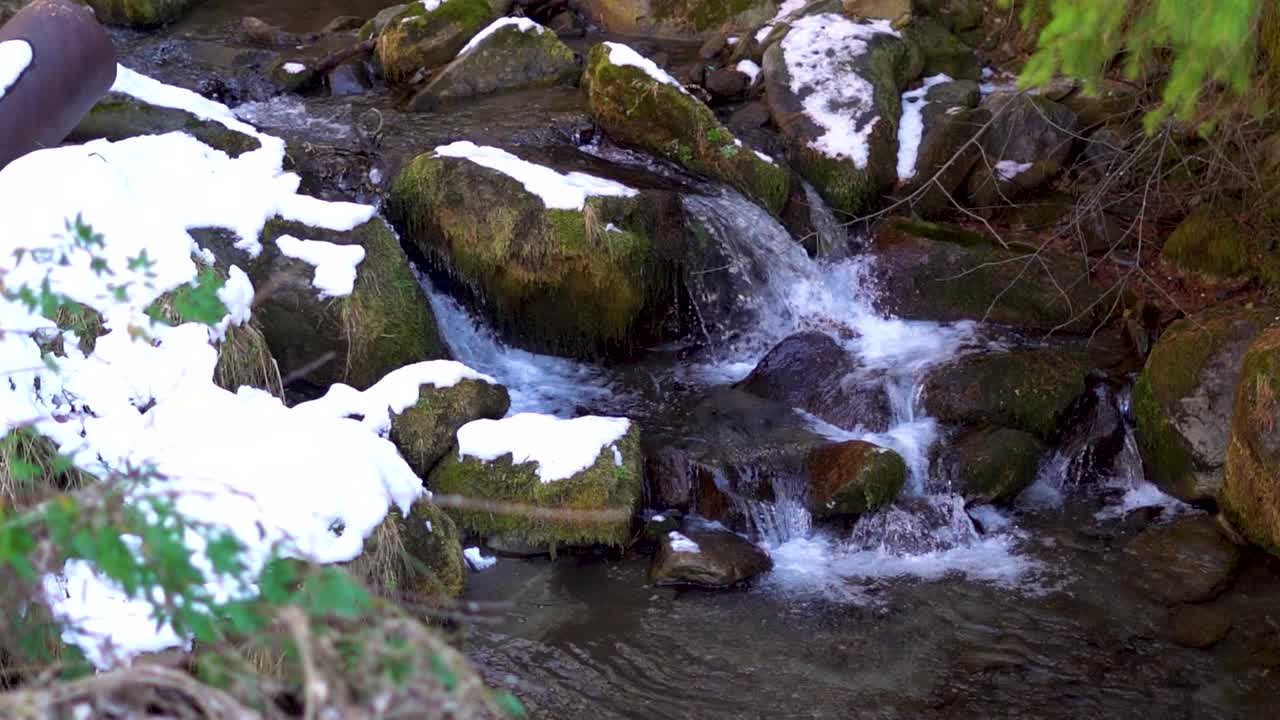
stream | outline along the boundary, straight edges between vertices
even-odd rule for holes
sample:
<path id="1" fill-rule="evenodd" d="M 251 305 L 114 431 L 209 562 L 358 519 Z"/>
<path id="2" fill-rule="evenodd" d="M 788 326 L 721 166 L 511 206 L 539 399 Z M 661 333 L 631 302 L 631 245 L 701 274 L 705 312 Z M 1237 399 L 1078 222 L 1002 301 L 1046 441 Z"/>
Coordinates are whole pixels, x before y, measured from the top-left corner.
<path id="1" fill-rule="evenodd" d="M 466 650 L 489 682 L 515 691 L 534 718 L 1228 718 L 1272 718 L 1280 691 L 1280 560 L 1247 549 L 1234 561 L 1234 583 L 1206 597 L 1179 594 L 1202 580 L 1215 549 L 1193 543 L 1176 550 L 1134 540 L 1156 525 L 1174 532 L 1202 533 L 1209 516 L 1164 496 L 1144 479 L 1128 420 L 1121 449 L 1085 480 L 1081 468 L 1097 440 L 1084 423 L 1045 458 L 1036 481 L 1011 508 L 967 507 L 933 468 L 948 432 L 920 409 L 920 387 L 926 370 L 961 354 L 1037 345 L 1044 342 L 978 323 L 905 321 L 877 311 L 876 258 L 809 192 L 819 251 L 815 259 L 775 218 L 734 191 L 596 141 L 579 142 L 590 121 L 577 91 L 554 89 L 481 99 L 451 113 L 405 114 L 385 89 L 354 98 L 264 98 L 245 89 L 237 114 L 291 141 L 338 148 L 362 181 L 339 186 L 351 199 L 376 200 L 375 186 L 410 155 L 459 138 L 487 142 L 642 187 L 680 188 L 684 213 L 710 236 L 722 262 L 696 273 L 688 289 L 700 326 L 686 341 L 652 349 L 637 361 L 606 366 L 537 354 L 504 344 L 429 267 L 419 275 L 453 356 L 509 387 L 513 412 L 624 415 L 641 423 L 648 452 L 721 438 L 699 410 L 749 373 L 778 342 L 800 331 L 824 331 L 858 362 L 858 391 L 877 396 L 889 410 L 886 427 L 844 429 L 803 413 L 777 420 L 789 436 L 868 440 L 897 451 L 907 462 L 909 481 L 900 503 L 846 527 L 816 527 L 804 507 L 805 478 L 770 454 L 744 452 L 708 463 L 730 504 L 722 521 L 769 549 L 776 567 L 747 587 L 718 593 L 652 587 L 646 583 L 647 558 L 635 552 L 567 554 L 556 559 L 504 557 L 469 580 Z M 207 3 L 162 34 L 118 33 L 124 63 L 174 84 L 195 88 L 215 76 L 235 85 L 254 49 L 234 48 L 239 17 L 252 14 L 296 32 L 312 31 L 335 15 L 375 13 L 384 3 L 367 0 L 240 0 Z M 1091 386 L 1097 406 L 1128 415 L 1127 386 L 1102 383 Z M 744 444 L 767 446 L 774 440 L 747 432 Z"/>

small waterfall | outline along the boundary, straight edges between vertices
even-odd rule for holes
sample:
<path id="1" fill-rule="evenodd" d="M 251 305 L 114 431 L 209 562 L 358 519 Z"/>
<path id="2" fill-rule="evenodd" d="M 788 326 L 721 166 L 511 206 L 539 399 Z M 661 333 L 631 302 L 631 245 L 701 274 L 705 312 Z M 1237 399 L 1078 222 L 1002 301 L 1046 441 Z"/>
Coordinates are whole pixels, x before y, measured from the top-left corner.
<path id="1" fill-rule="evenodd" d="M 826 204 L 813 186 L 806 181 L 801 181 L 808 207 L 810 223 L 815 231 L 812 246 L 816 257 L 826 259 L 839 259 L 847 257 L 850 253 L 848 229 L 837 218 L 833 210 Z"/>

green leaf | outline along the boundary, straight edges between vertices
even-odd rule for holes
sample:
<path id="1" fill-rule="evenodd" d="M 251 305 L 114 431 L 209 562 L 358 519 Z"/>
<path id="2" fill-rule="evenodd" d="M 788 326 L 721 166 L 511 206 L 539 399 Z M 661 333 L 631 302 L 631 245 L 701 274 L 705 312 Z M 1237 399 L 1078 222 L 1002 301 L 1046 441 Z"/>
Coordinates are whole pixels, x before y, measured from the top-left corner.
<path id="1" fill-rule="evenodd" d="M 184 322 L 195 322 L 213 326 L 228 314 L 228 309 L 219 297 L 218 292 L 223 287 L 224 283 L 211 268 L 206 268 L 200 272 L 196 284 L 181 287 L 173 293 L 173 308 L 178 317 Z"/>
<path id="2" fill-rule="evenodd" d="M 350 619 L 354 619 L 371 606 L 371 599 L 367 592 L 357 584 L 345 573 L 337 569 L 325 567 L 319 569 L 304 582 L 303 593 L 306 611 L 314 615 L 330 615 Z"/>

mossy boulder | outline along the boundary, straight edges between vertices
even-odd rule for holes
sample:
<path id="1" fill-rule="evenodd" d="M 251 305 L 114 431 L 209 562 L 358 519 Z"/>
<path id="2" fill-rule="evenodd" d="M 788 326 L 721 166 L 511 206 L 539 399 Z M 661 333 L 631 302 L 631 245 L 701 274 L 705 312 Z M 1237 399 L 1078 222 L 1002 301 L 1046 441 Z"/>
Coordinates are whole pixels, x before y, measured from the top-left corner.
<path id="1" fill-rule="evenodd" d="M 376 38 L 394 19 L 409 9 L 407 4 L 397 4 L 382 9 L 362 25 L 357 34 L 359 40 L 363 41 Z"/>
<path id="2" fill-rule="evenodd" d="M 363 553 L 351 562 L 350 570 L 374 590 L 386 596 L 418 602 L 459 597 L 465 589 L 467 572 L 458 528 L 447 513 L 424 498 L 415 502 L 407 518 L 396 507 L 391 508 L 385 520 L 366 540 Z"/>
<path id="3" fill-rule="evenodd" d="M 864 441 L 847 441 L 818 448 L 811 452 L 806 461 L 810 492 L 808 505 L 812 516 L 820 519 L 844 515 L 857 515 L 884 507 L 895 500 L 905 485 L 907 473 L 906 465 L 902 457 L 894 451 Z"/>
<path id="4" fill-rule="evenodd" d="M 142 28 L 152 28 L 167 24 L 177 19 L 202 0 L 79 0 L 92 8 L 99 19 L 106 24 Z"/>
<path id="5" fill-rule="evenodd" d="M 612 43 L 602 43 L 591 50 L 583 80 L 591 114 L 612 139 L 681 165 L 690 171 L 729 183 L 775 215 L 781 212 L 789 193 L 790 174 L 786 169 L 752 151 L 719 122 L 712 110 L 673 81 L 667 82 L 655 78 L 638 66 L 613 61 L 614 54 L 624 59 L 639 57 L 628 48 Z"/>
<path id="6" fill-rule="evenodd" d="M 909 319 L 926 319 L 942 321 L 981 320 L 1025 329 L 1088 332 L 1106 319 L 1115 300 L 1114 289 L 1103 288 L 1091 281 L 1082 258 L 1021 246 L 1002 247 L 983 235 L 946 225 L 900 220 L 889 221 L 877 229 L 876 246 L 880 263 L 878 275 L 881 292 L 878 302 L 881 309 Z"/>
<path id="7" fill-rule="evenodd" d="M 491 461 L 449 452 L 430 474 L 428 486 L 436 494 L 460 496 L 477 501 L 531 507 L 531 512 L 495 512 L 485 508 L 449 510 L 451 515 L 463 529 L 480 535 L 547 549 L 553 552 L 558 548 L 597 545 L 623 546 L 630 539 L 632 514 L 639 506 L 643 485 L 639 427 L 633 423 L 621 439 L 601 447 L 598 456 L 590 466 L 565 479 L 542 481 L 537 461 L 515 463 L 510 452 Z"/>
<path id="8" fill-rule="evenodd" d="M 375 59 L 383 75 L 393 83 L 407 82 L 420 70 L 444 65 L 452 61 L 470 38 L 499 16 L 488 0 L 423 0 L 409 3 L 401 13 L 390 19 L 377 36 Z"/>
<path id="9" fill-rule="evenodd" d="M 439 387 L 430 383 L 420 385 L 418 402 L 392 417 L 390 438 L 411 468 L 423 478 L 427 477 L 430 471 L 453 447 L 457 430 L 468 422 L 480 419 L 499 419 L 506 414 L 510 406 L 510 397 L 505 387 L 488 381 L 468 378 L 448 387 Z"/>
<path id="10" fill-rule="evenodd" d="M 543 199 L 510 176 L 466 159 L 426 153 L 408 163 L 392 186 L 388 214 L 404 237 L 432 261 L 466 283 L 477 296 L 475 305 L 507 339 L 532 350 L 587 358 L 628 354 L 658 336 L 678 273 L 675 262 L 681 239 L 678 231 L 668 237 L 668 228 L 679 227 L 679 206 L 674 194 L 646 190 L 630 196 L 587 196 L 582 210 L 548 208 Z"/>
<path id="11" fill-rule="evenodd" d="M 759 26 L 773 17 L 778 12 L 778 3 L 773 0 L 585 0 L 584 9 L 589 18 L 607 32 L 631 36 L 649 36 L 678 39 L 705 38 L 724 29 L 729 32 L 741 32 Z"/>
<path id="12" fill-rule="evenodd" d="M 772 118 L 789 142 L 791 165 L 808 180 L 834 209 L 853 214 L 864 212 L 897 182 L 897 130 L 901 112 L 901 91 L 919 75 L 923 61 L 919 48 L 893 31 L 870 31 L 871 26 L 829 13 L 797 19 L 783 37 L 766 49 L 763 62 L 764 86 Z M 824 39 L 829 32 L 853 35 L 842 49 L 832 48 Z M 813 114 L 815 104 L 821 105 L 822 119 Z M 802 71 L 805 77 L 792 77 Z"/>
<path id="13" fill-rule="evenodd" d="M 581 73 L 576 54 L 546 28 L 524 18 L 503 18 L 481 32 L 486 35 L 434 76 L 431 82 L 412 99 L 410 109 L 417 111 L 431 111 L 448 102 L 501 91 L 558 84 L 572 84 Z"/>
<path id="14" fill-rule="evenodd" d="M 974 207 L 990 207 L 1003 204 L 1025 192 L 1039 187 L 1059 173 L 1070 155 L 1073 143 L 1080 129 L 1079 119 L 1069 108 L 1042 96 L 999 92 L 986 96 L 979 106 L 990 113 L 992 119 L 981 139 L 984 160 L 976 165 L 967 183 L 966 194 Z"/>
<path id="15" fill-rule="evenodd" d="M 983 0 L 912 0 L 912 15 L 929 17 L 941 23 L 949 30 L 954 32 L 971 30 L 977 27 L 982 23 L 985 10 Z"/>
<path id="16" fill-rule="evenodd" d="M 1166 492 L 1189 502 L 1211 502 L 1221 488 L 1242 365 L 1250 343 L 1280 315 L 1275 309 L 1215 309 L 1171 324 L 1153 347 L 1132 394 L 1138 444 L 1149 479 Z"/>
<path id="17" fill-rule="evenodd" d="M 1244 357 L 1237 390 L 1223 483 L 1218 499 L 1225 516 L 1244 536 L 1273 554 L 1280 555 L 1280 325 L 1275 325 L 1255 340 Z"/>
<path id="18" fill-rule="evenodd" d="M 1176 273 L 1211 282 L 1229 282 L 1243 280 L 1252 273 L 1249 244 L 1238 223 L 1230 216 L 1208 209 L 1194 211 L 1182 221 L 1171 235 L 1167 238 L 1161 251 L 1161 260 Z"/>
<path id="19" fill-rule="evenodd" d="M 927 102 L 921 110 L 922 134 L 912 175 L 904 179 L 899 177 L 898 196 L 905 197 L 920 193 L 911 203 L 912 211 L 924 217 L 951 208 L 959 190 L 981 156 L 980 147 L 970 142 L 991 117 L 988 110 L 936 101 L 926 95 Z M 976 83 L 944 83 L 944 85 L 957 89 L 956 96 L 963 92 L 958 86 L 973 84 L 973 92 L 977 92 Z"/>
<path id="20" fill-rule="evenodd" d="M 231 157 L 238 157 L 243 153 L 258 149 L 261 145 L 258 139 L 231 129 L 215 121 L 202 119 L 185 110 L 152 105 L 132 96 L 116 92 L 110 92 L 96 104 L 68 136 L 69 141 L 82 143 L 97 139 L 116 141 L 144 135 L 158 135 L 176 131 L 187 133 L 209 146 L 227 153 Z"/>
<path id="21" fill-rule="evenodd" d="M 967 426 L 994 425 L 1021 430 L 1043 438 L 1052 436 L 1070 407 L 1084 392 L 1089 366 L 1084 353 L 1058 348 L 1046 348 L 964 356 L 929 371 L 924 387 L 924 404 L 927 412 L 944 422 Z"/>
<path id="22" fill-rule="evenodd" d="M 981 76 L 981 64 L 974 50 L 963 43 L 946 27 L 939 21 L 928 17 L 914 19 L 904 31 L 905 35 L 921 49 L 923 56 L 923 65 L 922 74 L 927 77 L 943 73 L 955 80 L 978 80 Z"/>
<path id="23" fill-rule="evenodd" d="M 369 387 L 392 370 L 421 361 L 449 357 L 426 297 L 393 230 L 379 217 L 345 232 L 315 228 L 276 217 L 267 223 L 260 237 L 262 252 L 254 258 L 231 246 L 232 239 L 215 232 L 200 231 L 200 243 L 214 253 L 222 267 L 235 264 L 245 268 L 260 297 L 254 313 L 282 375 L 322 388 L 339 381 L 362 390 Z M 365 257 L 358 266 L 353 292 L 348 296 L 323 298 L 313 284 L 314 266 L 281 254 L 275 241 L 283 235 L 344 245 L 359 245 L 365 249 Z"/>
<path id="24" fill-rule="evenodd" d="M 650 583 L 659 586 L 689 586 L 707 589 L 723 589 L 739 584 L 772 569 L 773 563 L 767 552 L 739 535 L 720 528 L 704 527 L 687 527 L 684 531 L 669 531 L 662 538 L 649 570 Z"/>
<path id="25" fill-rule="evenodd" d="M 1029 433 L 1008 428 L 986 427 L 965 433 L 948 445 L 944 451 L 941 463 L 943 476 L 950 482 L 952 491 L 959 493 L 971 504 L 984 504 L 1009 502 L 1034 481 L 1045 446 L 1037 437 Z"/>

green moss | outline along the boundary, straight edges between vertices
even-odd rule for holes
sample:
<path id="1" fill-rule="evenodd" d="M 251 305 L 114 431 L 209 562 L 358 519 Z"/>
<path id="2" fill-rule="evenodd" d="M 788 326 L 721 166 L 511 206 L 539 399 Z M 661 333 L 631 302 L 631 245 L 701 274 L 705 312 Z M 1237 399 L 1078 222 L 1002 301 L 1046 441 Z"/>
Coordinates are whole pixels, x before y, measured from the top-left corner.
<path id="1" fill-rule="evenodd" d="M 375 51 L 377 60 L 384 76 L 393 82 L 405 82 L 421 69 L 436 67 L 450 62 L 474 34 L 495 19 L 494 10 L 487 0 L 446 0 L 433 10 L 428 11 L 423 3 L 413 2 L 402 12 L 390 21 L 379 35 Z"/>
<path id="2" fill-rule="evenodd" d="M 101 139 L 116 141 L 143 135 L 153 135 L 179 131 L 188 133 L 208 146 L 225 152 L 232 158 L 261 147 L 260 141 L 253 137 L 230 129 L 218 122 L 202 119 L 184 110 L 151 105 L 131 96 L 112 92 L 97 103 L 71 133 L 68 139 L 79 142 Z"/>
<path id="3" fill-rule="evenodd" d="M 1228 448 L 1223 484 L 1218 497 L 1220 506 L 1233 526 L 1246 537 L 1272 554 L 1280 555 L 1280 326 L 1275 326 L 1258 337 L 1245 355 L 1237 391 L 1230 444 Z"/>
<path id="4" fill-rule="evenodd" d="M 172 22 L 194 5 L 197 0 L 78 0 L 93 8 L 98 18 L 108 24 L 145 28 L 153 28 Z"/>
<path id="5" fill-rule="evenodd" d="M 905 461 L 898 453 L 866 442 L 852 441 L 817 448 L 808 455 L 806 466 L 810 481 L 810 512 L 816 517 L 825 518 L 843 515 L 857 515 L 889 505 L 900 494 L 906 482 L 907 472 Z"/>
<path id="6" fill-rule="evenodd" d="M 964 357 L 934 370 L 925 381 L 925 402 L 929 411 L 943 421 L 968 425 L 988 424 L 1022 430 L 1046 439 L 1054 433 L 1070 405 L 1084 393 L 1088 366 L 1084 353 L 1062 349 L 1037 349 Z"/>
<path id="7" fill-rule="evenodd" d="M 616 445 L 623 458 L 622 472 L 618 470 L 613 449 L 605 447 L 591 467 L 567 479 L 544 483 L 538 477 L 536 463 L 512 464 L 510 454 L 488 463 L 469 457 L 460 460 L 454 452 L 447 455 L 432 472 L 428 484 L 433 493 L 460 496 L 474 500 L 516 504 L 542 510 L 570 511 L 558 517 L 536 517 L 529 514 L 501 514 L 481 509 L 449 510 L 451 514 L 464 529 L 486 536 L 516 538 L 528 545 L 555 548 L 564 546 L 605 545 L 622 546 L 630 539 L 631 515 L 639 503 L 642 483 L 638 428 L 634 426 Z M 602 521 L 573 515 L 571 511 L 620 511 L 625 518 Z"/>
<path id="8" fill-rule="evenodd" d="M 676 162 L 693 172 L 719 179 L 735 187 L 775 215 L 780 213 L 788 196 L 790 179 L 787 170 L 762 159 L 745 147 L 740 147 L 732 133 L 721 125 L 710 108 L 679 88 L 653 79 L 638 67 L 616 65 L 609 61 L 610 50 L 602 44 L 591 51 L 583 81 L 592 114 L 613 139 Z"/>
<path id="9" fill-rule="evenodd" d="M 985 428 L 972 433 L 958 441 L 955 446 L 955 477 L 958 491 L 971 503 L 989 503 L 1010 501 L 1035 480 L 1044 446 L 1036 437 L 1026 432 L 1005 428 Z"/>
<path id="10" fill-rule="evenodd" d="M 420 386 L 418 402 L 392 418 L 390 437 L 402 456 L 414 471 L 424 478 L 453 445 L 457 430 L 466 423 L 480 419 L 499 419 L 505 415 L 510 405 L 508 393 L 502 386 L 479 380 L 464 379 L 451 387 L 439 388 L 430 384 Z"/>
<path id="11" fill-rule="evenodd" d="M 363 552 L 350 565 L 351 572 L 373 590 L 384 596 L 415 603 L 459 597 L 465 589 L 467 570 L 462 553 L 460 533 L 452 519 L 442 510 L 425 499 L 414 504 L 410 519 L 405 519 L 397 508 L 392 508 L 383 523 L 366 539 Z"/>
<path id="12" fill-rule="evenodd" d="M 1232 280 L 1248 275 L 1251 265 L 1248 244 L 1238 224 L 1232 219 L 1209 210 L 1203 210 L 1194 213 L 1186 218 L 1166 241 L 1161 252 L 1161 258 L 1179 271 L 1212 280 Z"/>

